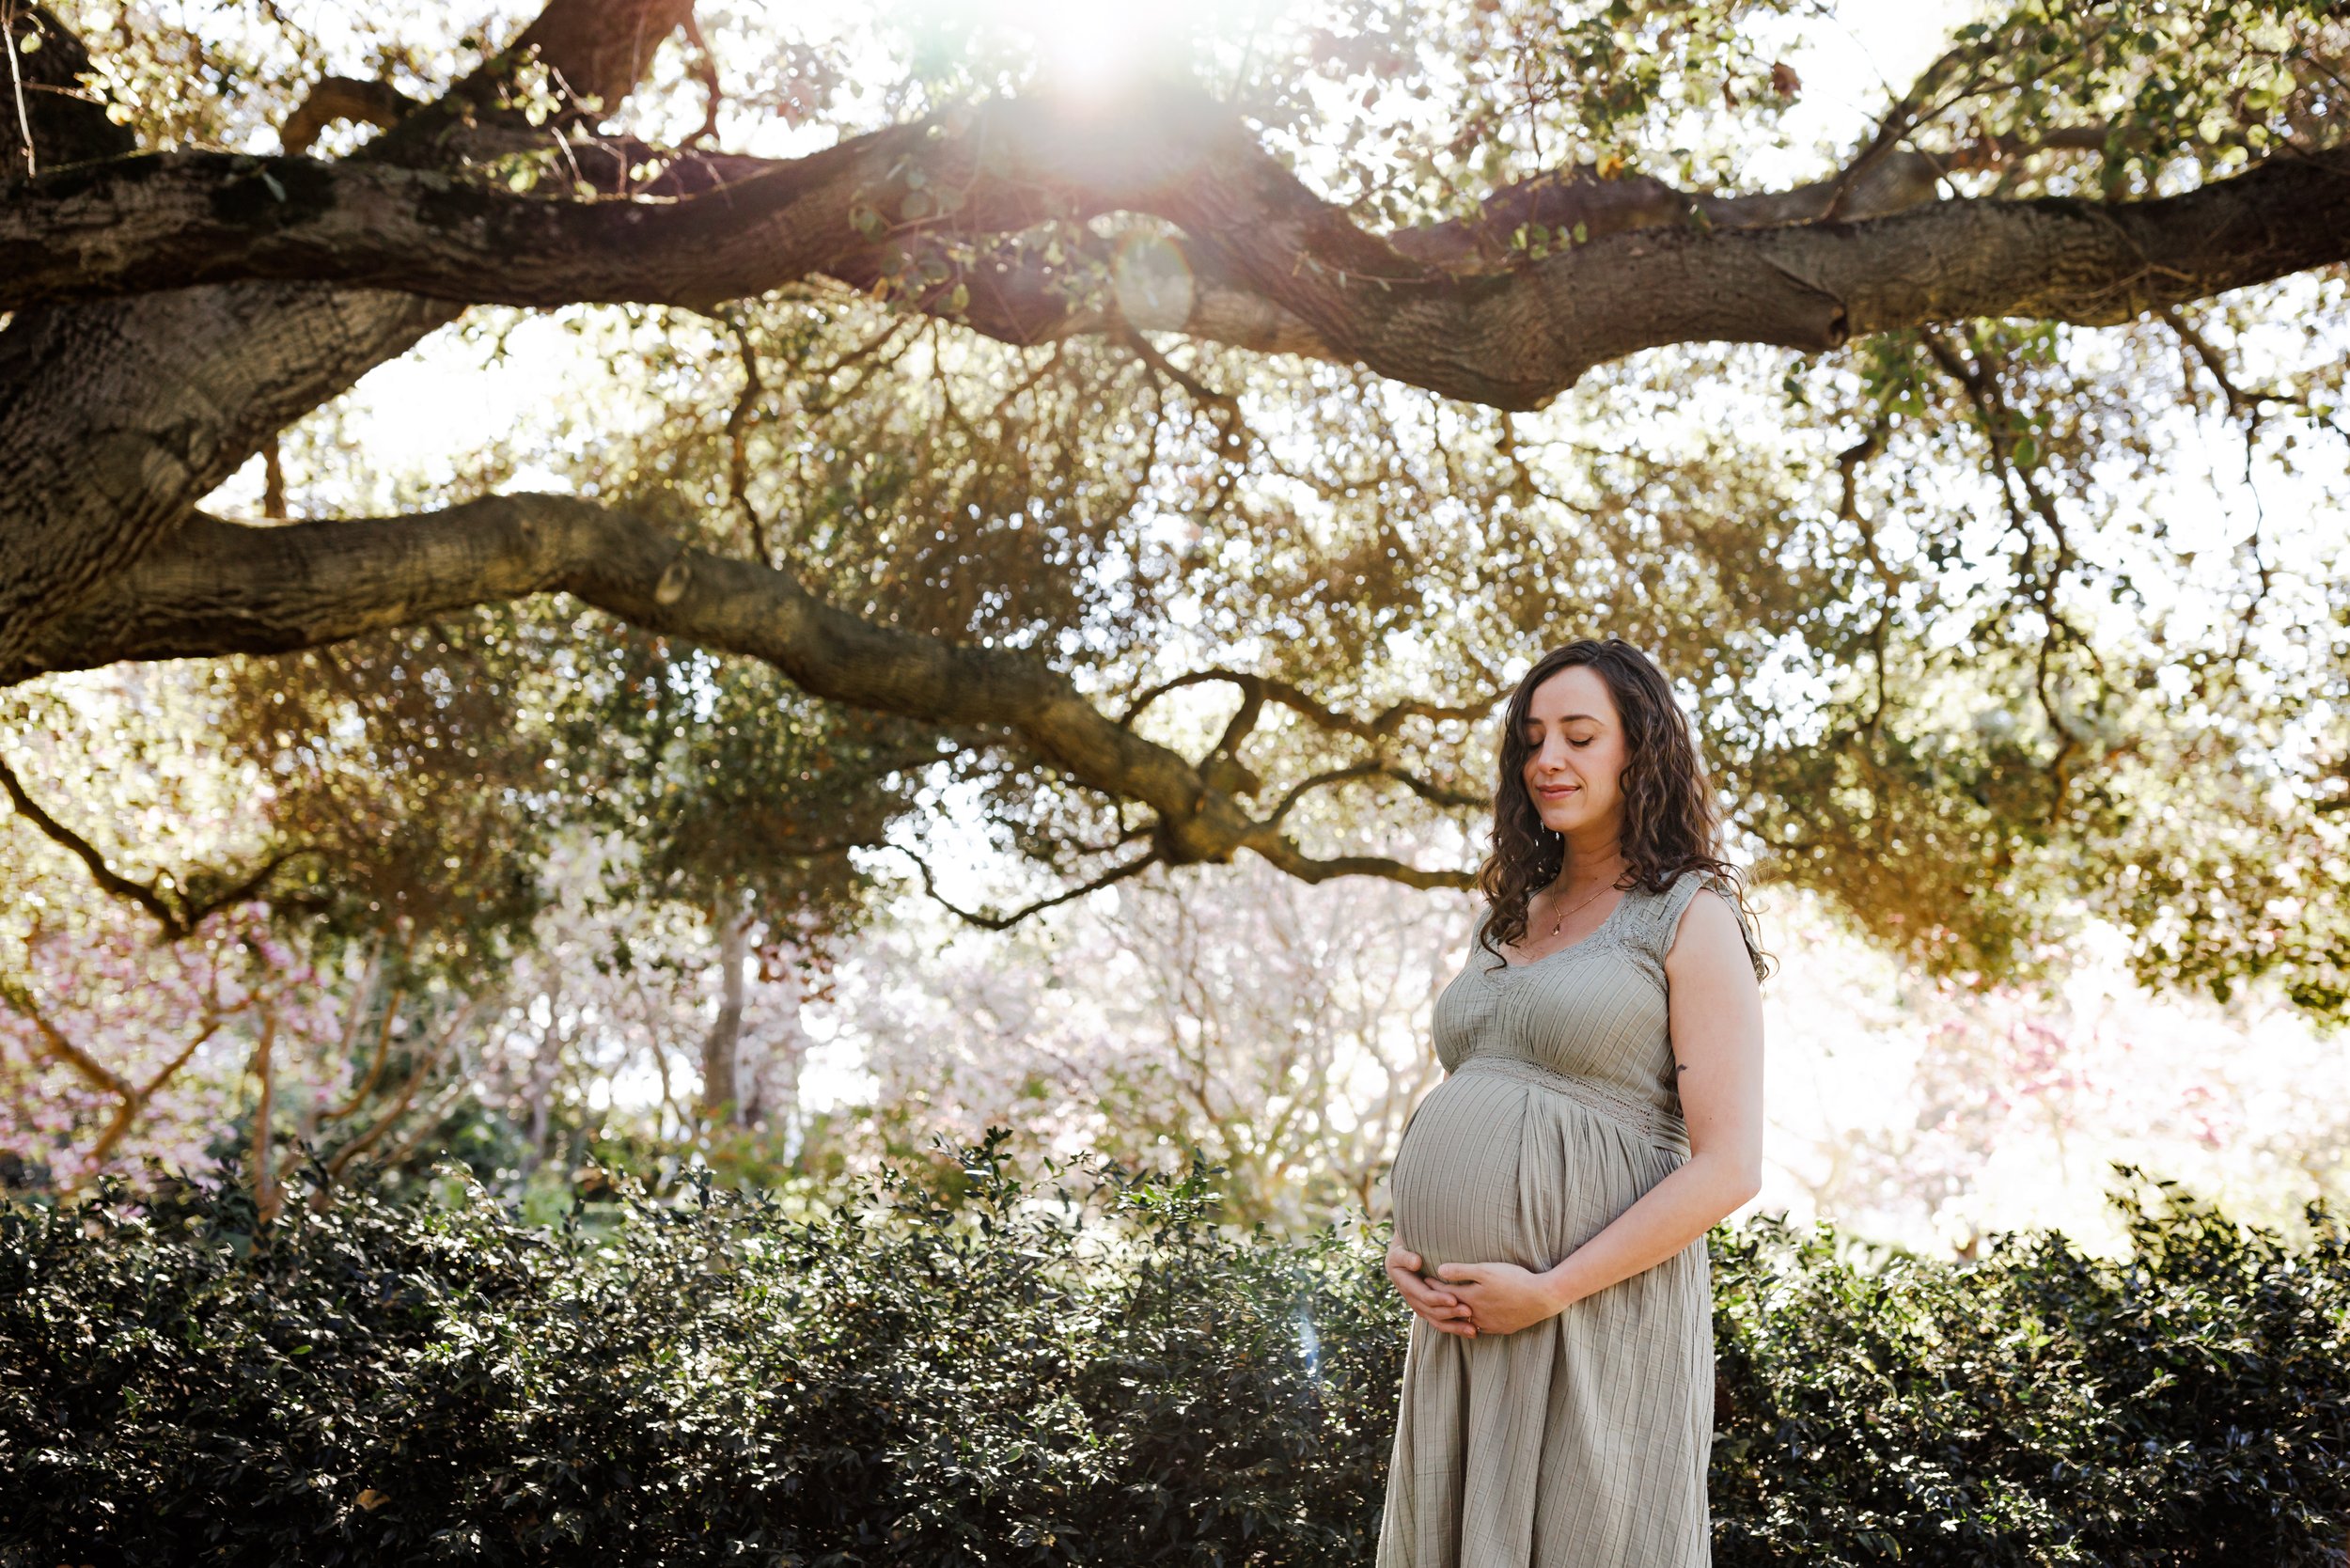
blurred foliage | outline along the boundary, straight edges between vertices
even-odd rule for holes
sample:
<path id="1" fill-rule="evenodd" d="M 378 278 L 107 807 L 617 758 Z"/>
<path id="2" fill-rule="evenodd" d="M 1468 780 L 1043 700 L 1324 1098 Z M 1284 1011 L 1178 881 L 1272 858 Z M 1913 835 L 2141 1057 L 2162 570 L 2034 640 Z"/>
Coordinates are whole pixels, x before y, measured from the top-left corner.
<path id="1" fill-rule="evenodd" d="M 1217 1225 L 1214 1169 L 1150 1176 L 1090 1161 L 1035 1174 L 1008 1166 L 994 1137 L 919 1174 L 893 1169 L 854 1186 L 738 1195 L 702 1184 L 664 1205 L 623 1184 L 536 1227 L 459 1179 L 400 1205 L 370 1199 L 260 1225 L 236 1186 L 0 1210 L 0 1552 L 8 1563 L 478 1561 L 844 1563 L 875 1555 L 941 1563 L 1361 1563 L 1374 1544 L 1408 1316 L 1377 1268 L 1380 1237 L 1334 1230 L 1290 1243 Z M 1833 1235 L 1761 1223 L 1714 1238 L 1720 1383 L 1713 1489 L 1719 1562 L 2200 1565 L 2331 1562 L 2350 1514 L 2350 1243 L 2323 1209 L 2291 1243 L 2123 1170 L 2129 1254 L 2092 1259 L 2055 1235 L 2013 1235 L 1969 1265 L 1852 1257 Z"/>

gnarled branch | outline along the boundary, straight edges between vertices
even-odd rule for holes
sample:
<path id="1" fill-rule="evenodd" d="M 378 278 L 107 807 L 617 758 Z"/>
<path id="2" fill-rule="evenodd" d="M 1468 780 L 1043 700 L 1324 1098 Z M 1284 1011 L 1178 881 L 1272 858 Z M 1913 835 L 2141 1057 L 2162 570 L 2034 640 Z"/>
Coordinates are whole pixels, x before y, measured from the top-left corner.
<path id="1" fill-rule="evenodd" d="M 132 660 L 288 651 L 410 623 L 445 610 L 563 590 L 644 629 L 769 662 L 810 695 L 941 725 L 1000 727 L 1015 734 L 1032 756 L 1112 796 L 1139 802 L 1156 814 L 1154 855 L 1170 864 L 1228 860 L 1241 848 L 1305 864 L 1276 825 L 1253 819 L 1214 776 L 1100 712 L 1068 679 L 1032 653 L 966 645 L 869 623 L 815 598 L 787 572 L 692 548 L 643 520 L 568 496 L 521 494 L 483 499 L 415 517 L 247 526 L 193 514 L 176 536 L 43 631 L 27 656 L 0 667 L 0 685 L 51 671 Z M 1402 870 L 1415 886 L 1459 885 L 1464 872 Z M 1291 689 L 1308 709 L 1329 712 Z"/>
<path id="2" fill-rule="evenodd" d="M 101 890 L 135 905 L 156 921 L 165 940 L 176 941 L 189 934 L 210 916 L 257 898 L 275 872 L 293 858 L 321 852 L 310 846 L 299 846 L 270 855 L 253 870 L 208 898 L 190 898 L 183 892 L 190 883 L 180 880 L 179 894 L 168 893 L 161 876 L 142 885 L 116 870 L 97 847 L 57 820 L 26 792 L 14 771 L 0 760 L 0 790 L 36 829 L 81 860 Z"/>
<path id="3" fill-rule="evenodd" d="M 392 290 L 453 301 L 540 306 L 608 300 L 709 306 L 821 273 L 860 283 L 879 277 L 888 247 L 1017 232 L 1043 221 L 1128 211 L 1174 223 L 1183 237 L 1144 248 L 1172 282 L 1120 290 L 1125 324 L 1255 340 L 1268 327 L 1391 379 L 1503 409 L 1537 406 L 1598 365 L 1647 348 L 1710 339 L 1826 349 L 1856 334 L 1971 317 L 2018 315 L 2097 325 L 2350 257 L 2350 149 L 2278 159 L 2180 196 L 2131 202 L 1947 200 L 1858 222 L 1776 222 L 1786 207 L 1755 207 L 1759 227 L 1634 225 L 1536 262 L 1463 270 L 1412 254 L 1472 243 L 1367 233 L 1304 186 L 1213 102 L 1162 93 L 1116 124 L 1080 123 L 1055 103 L 1004 103 L 962 136 L 929 123 L 892 128 L 678 200 L 565 201 L 518 196 L 426 169 L 174 152 L 56 170 L 17 184 L 0 216 L 0 306 L 263 277 Z M 1011 310 L 1008 334 L 1032 341 L 1078 326 L 1107 330 L 1058 299 Z M 1014 299 L 1016 276 L 963 288 L 967 302 Z M 1250 320 L 1226 321 L 1233 298 L 1255 302 Z M 916 302 L 943 310 L 941 284 Z"/>
<path id="4" fill-rule="evenodd" d="M 191 508 L 284 428 L 458 313 L 458 306 L 402 293 L 259 282 L 94 301 L 60 301 L 18 310 L 0 337 L 0 467 L 10 478 L 0 494 L 0 664 L 11 662 L 49 621 L 178 525 Z M 690 9 L 690 0 L 552 0 L 510 46 L 455 86 L 442 102 L 410 114 L 343 168 L 429 165 L 453 156 L 440 138 L 453 127 L 489 112 L 518 61 L 529 57 L 584 99 L 615 105 L 627 96 L 654 49 Z M 133 144 L 101 102 L 56 97 L 47 128 L 37 116 L 42 167 L 61 174 L 74 161 L 107 167 Z M 42 12 L 49 43 L 33 57 L 44 72 L 88 62 L 77 40 Z M 13 256 L 0 256 L 0 276 L 15 269 Z"/>

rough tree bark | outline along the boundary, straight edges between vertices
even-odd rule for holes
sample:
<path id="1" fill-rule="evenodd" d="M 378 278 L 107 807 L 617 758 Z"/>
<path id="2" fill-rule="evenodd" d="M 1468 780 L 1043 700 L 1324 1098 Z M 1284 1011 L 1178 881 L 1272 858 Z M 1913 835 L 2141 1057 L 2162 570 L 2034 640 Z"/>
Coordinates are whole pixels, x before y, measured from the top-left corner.
<path id="1" fill-rule="evenodd" d="M 0 470 L 10 481 L 0 510 L 0 661 L 19 651 L 39 623 L 133 562 L 277 431 L 461 312 L 462 306 L 412 295 L 294 282 L 185 290 L 113 301 L 37 306 L 19 312 L 0 337 Z M 522 51 L 534 51 L 580 93 L 617 102 L 628 94 L 659 41 L 691 10 L 687 0 L 555 0 L 509 52 L 452 89 L 449 104 L 482 103 Z M 37 160 L 49 168 L 96 148 L 130 151 L 127 134 L 106 121 L 102 106 L 61 94 L 43 94 L 32 130 Z M 43 28 L 46 45 L 24 58 L 69 84 L 88 61 L 56 18 L 35 10 L 19 26 Z M 378 160 L 427 161 L 440 153 L 444 124 L 420 117 L 370 150 Z"/>
<path id="2" fill-rule="evenodd" d="M 1858 334 L 1973 317 L 2019 316 L 2100 325 L 2350 257 L 2350 149 L 2277 160 L 2176 197 L 2107 203 L 2066 199 L 1919 201 L 1932 190 L 1911 179 L 1872 180 L 1836 221 L 1784 221 L 1825 200 L 1819 186 L 1774 196 L 1677 204 L 1711 215 L 1702 229 L 1668 222 L 1677 205 L 1653 180 L 1613 201 L 1605 181 L 1558 187 L 1549 207 L 1584 227 L 1590 242 L 1524 266 L 1488 260 L 1465 227 L 1368 234 L 1283 170 L 1213 102 L 1166 95 L 1142 101 L 1114 125 L 1047 103 L 1002 104 L 952 138 L 925 124 L 875 133 L 797 162 L 769 165 L 683 198 L 561 202 L 494 190 L 432 172 L 190 152 L 56 169 L 26 184 L 0 218 L 0 303 L 127 293 L 236 279 L 291 278 L 400 290 L 458 303 L 648 302 L 706 306 L 819 274 L 870 282 L 883 241 L 859 230 L 859 210 L 892 214 L 956 192 L 953 214 L 896 223 L 887 244 L 1012 233 L 1047 217 L 1136 212 L 1170 220 L 1186 234 L 1166 284 L 1133 290 L 1127 324 L 1258 341 L 1276 319 L 1278 336 L 1409 384 L 1512 410 L 1538 406 L 1599 365 L 1648 348 L 1715 339 L 1824 350 Z M 982 322 L 1026 341 L 1107 324 L 1060 307 L 1006 308 L 1038 290 L 1031 279 L 987 276 L 977 290 Z M 926 292 L 935 302 L 963 282 L 952 274 Z M 1253 312 L 1223 302 L 1235 291 L 1257 302 Z"/>
<path id="3" fill-rule="evenodd" d="M 958 644 L 870 624 L 814 599 L 788 572 L 692 548 L 639 519 L 568 496 L 522 494 L 487 498 L 425 516 L 247 526 L 196 515 L 168 541 L 45 631 L 24 657 L 0 665 L 0 681 L 14 682 L 46 670 L 231 651 L 270 652 L 320 645 L 468 605 L 560 589 L 640 626 L 767 661 L 816 696 L 941 723 L 1002 725 L 1036 755 L 1086 782 L 1154 808 L 1164 823 L 1158 853 L 1169 861 L 1225 860 L 1239 847 L 1256 848 L 1302 876 L 1376 868 L 1423 885 L 1455 885 L 1457 873 L 1410 873 L 1407 868 L 1308 860 L 1271 825 L 1253 821 L 1228 793 L 1211 790 L 1192 762 L 1110 719 L 1046 664 L 1014 651 Z M 1306 713 L 1317 722 L 1341 729 L 1339 715 Z"/>

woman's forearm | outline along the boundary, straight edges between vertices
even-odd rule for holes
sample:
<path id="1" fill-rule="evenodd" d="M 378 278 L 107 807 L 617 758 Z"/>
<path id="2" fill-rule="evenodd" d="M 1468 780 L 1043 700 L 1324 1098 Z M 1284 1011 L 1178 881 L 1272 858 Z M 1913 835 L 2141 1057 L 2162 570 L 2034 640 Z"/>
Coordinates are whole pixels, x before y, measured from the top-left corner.
<path id="1" fill-rule="evenodd" d="M 1667 1260 L 1685 1248 L 1756 1194 L 1757 1186 L 1751 1168 L 1725 1154 L 1716 1156 L 1694 1155 L 1662 1180 L 1616 1218 L 1541 1277 L 1559 1309 Z"/>

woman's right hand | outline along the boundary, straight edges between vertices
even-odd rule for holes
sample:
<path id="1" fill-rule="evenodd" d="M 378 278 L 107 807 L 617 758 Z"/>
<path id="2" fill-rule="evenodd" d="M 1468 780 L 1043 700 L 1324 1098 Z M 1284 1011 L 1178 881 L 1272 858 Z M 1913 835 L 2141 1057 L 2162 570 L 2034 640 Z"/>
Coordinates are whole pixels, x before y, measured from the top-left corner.
<path id="1" fill-rule="evenodd" d="M 1470 1309 L 1451 1292 L 1424 1278 L 1419 1272 L 1423 1262 L 1420 1255 L 1392 1245 L 1386 1255 L 1386 1272 L 1413 1310 L 1439 1331 L 1463 1337 L 1476 1337 L 1473 1325 L 1469 1322 Z"/>

